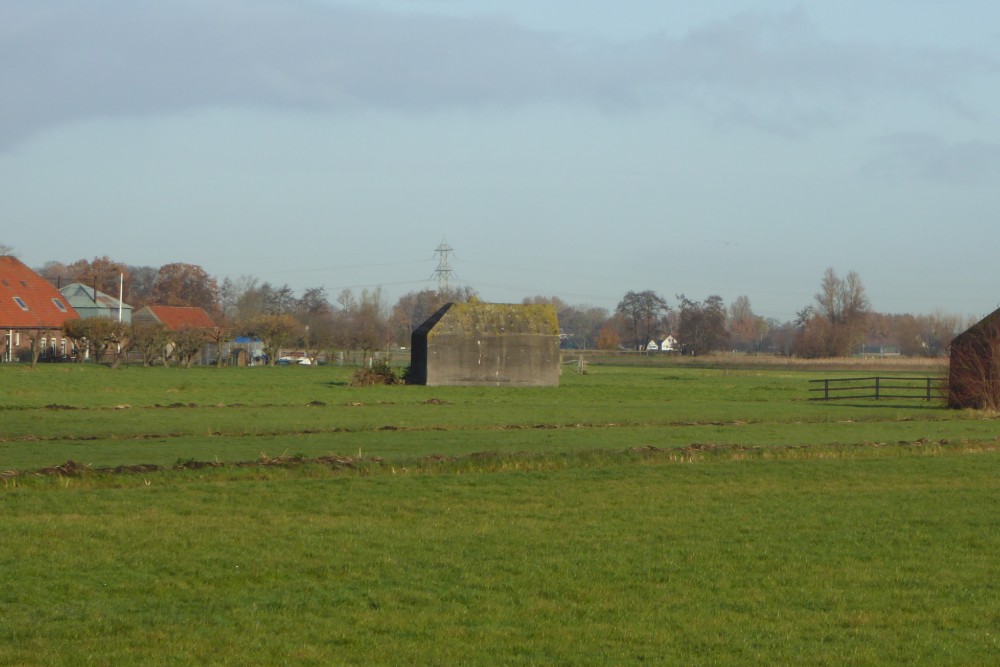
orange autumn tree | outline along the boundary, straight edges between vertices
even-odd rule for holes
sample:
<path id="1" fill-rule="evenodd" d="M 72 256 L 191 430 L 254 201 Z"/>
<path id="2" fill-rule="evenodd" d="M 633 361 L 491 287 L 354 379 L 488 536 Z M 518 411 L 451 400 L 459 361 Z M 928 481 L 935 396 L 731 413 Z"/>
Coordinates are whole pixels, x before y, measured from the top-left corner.
<path id="1" fill-rule="evenodd" d="M 220 314 L 220 291 L 216 280 L 207 274 L 200 266 L 183 263 L 172 263 L 160 267 L 158 275 L 152 289 L 151 301 L 157 305 L 201 307 L 212 316 Z"/>

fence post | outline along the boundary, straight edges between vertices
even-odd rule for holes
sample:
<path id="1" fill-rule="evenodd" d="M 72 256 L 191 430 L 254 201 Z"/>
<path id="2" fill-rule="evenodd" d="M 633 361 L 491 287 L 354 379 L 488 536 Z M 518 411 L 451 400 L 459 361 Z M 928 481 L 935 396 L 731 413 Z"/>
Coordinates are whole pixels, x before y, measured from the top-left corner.
<path id="1" fill-rule="evenodd" d="M 875 398 L 877 401 L 880 397 L 880 379 L 877 375 L 874 379 L 875 379 Z"/>
<path id="2" fill-rule="evenodd" d="M 830 380 L 828 378 L 824 378 L 824 400 L 827 401 L 829 400 L 829 384 Z"/>
<path id="3" fill-rule="evenodd" d="M 926 380 L 926 400 L 929 401 L 931 400 L 931 388 L 932 380 L 929 376 Z"/>

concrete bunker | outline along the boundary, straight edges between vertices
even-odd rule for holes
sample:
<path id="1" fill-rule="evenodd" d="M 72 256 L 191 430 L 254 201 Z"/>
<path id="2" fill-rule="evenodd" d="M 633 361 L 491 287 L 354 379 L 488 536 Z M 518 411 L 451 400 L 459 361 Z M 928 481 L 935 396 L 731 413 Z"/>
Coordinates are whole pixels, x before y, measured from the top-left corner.
<path id="1" fill-rule="evenodd" d="M 948 404 L 953 408 L 1000 409 L 1000 309 L 992 313 L 959 335 L 951 342 L 950 349 L 948 396 Z"/>
<path id="2" fill-rule="evenodd" d="M 500 304 L 471 301 L 466 303 L 449 303 L 437 311 L 413 332 L 411 338 L 411 382 L 432 386 L 558 386 L 560 369 L 559 329 L 555 307 L 547 304 Z"/>

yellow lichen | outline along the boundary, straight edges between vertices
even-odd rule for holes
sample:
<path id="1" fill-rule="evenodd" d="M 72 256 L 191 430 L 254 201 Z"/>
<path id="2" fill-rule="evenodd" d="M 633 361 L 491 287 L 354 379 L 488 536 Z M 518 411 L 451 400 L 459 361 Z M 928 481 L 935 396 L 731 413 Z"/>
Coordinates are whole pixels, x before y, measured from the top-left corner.
<path id="1" fill-rule="evenodd" d="M 548 304 L 505 304 L 474 302 L 455 303 L 431 332 L 432 334 L 445 333 L 457 334 L 462 333 L 474 333 L 488 335 L 525 334 L 558 335 L 558 320 L 555 308 Z"/>

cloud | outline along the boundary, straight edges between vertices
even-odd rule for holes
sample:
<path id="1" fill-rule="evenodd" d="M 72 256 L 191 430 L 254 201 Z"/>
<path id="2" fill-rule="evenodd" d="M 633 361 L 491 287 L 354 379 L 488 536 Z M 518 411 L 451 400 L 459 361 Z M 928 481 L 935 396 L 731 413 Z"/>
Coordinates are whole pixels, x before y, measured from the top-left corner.
<path id="1" fill-rule="evenodd" d="M 1000 144 L 977 140 L 950 142 L 926 134 L 897 134 L 884 137 L 879 141 L 880 154 L 865 167 L 864 174 L 891 180 L 916 179 L 956 185 L 979 185 L 990 182 L 995 182 L 1000 175 Z"/>
<path id="2" fill-rule="evenodd" d="M 672 105 L 692 109 L 722 123 L 741 122 L 771 131 L 795 133 L 836 120 L 837 109 L 857 99 L 900 94 L 955 101 L 955 82 L 995 68 L 995 64 L 969 54 L 899 52 L 864 44 L 837 44 L 819 35 L 802 9 L 780 14 L 747 14 L 707 25 L 679 39 L 659 35 L 624 44 L 530 30 L 500 15 L 462 18 L 314 3 L 303 0 L 199 0 L 117 1 L 34 0 L 0 5 L 0 149 L 53 126 L 94 118 L 139 117 L 218 107 L 280 108 L 330 112 L 371 107 L 409 112 L 554 103 L 580 104 L 606 110 L 628 110 Z"/>

